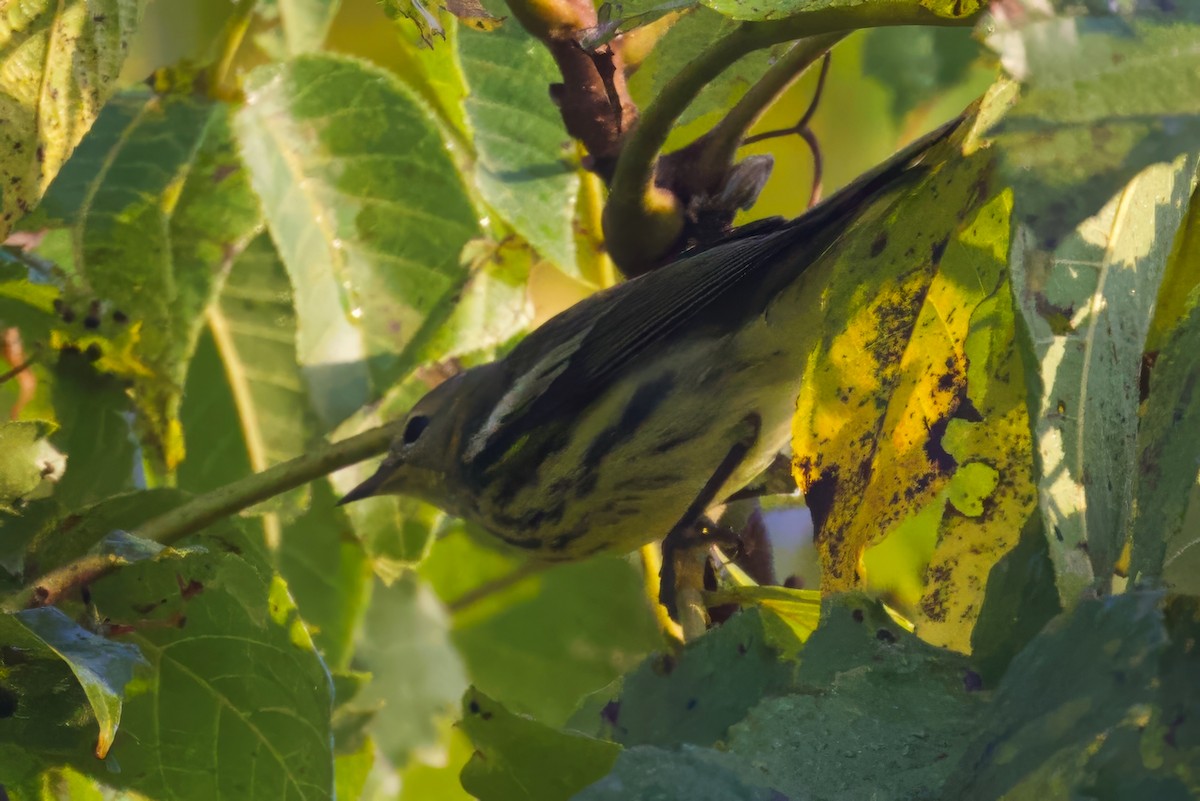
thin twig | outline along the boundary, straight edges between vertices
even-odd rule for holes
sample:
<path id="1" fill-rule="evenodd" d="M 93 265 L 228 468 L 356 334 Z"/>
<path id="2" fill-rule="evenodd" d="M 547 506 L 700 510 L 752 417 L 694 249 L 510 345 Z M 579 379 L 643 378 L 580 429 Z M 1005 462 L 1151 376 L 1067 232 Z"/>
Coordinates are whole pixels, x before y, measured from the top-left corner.
<path id="1" fill-rule="evenodd" d="M 656 161 L 673 125 L 699 92 L 726 68 L 750 52 L 784 42 L 871 27 L 909 25 L 970 26 L 983 11 L 960 17 L 941 17 L 919 4 L 895 3 L 848 7 L 829 6 L 783 19 L 740 24 L 681 69 L 644 111 L 640 124 L 626 140 L 616 167 L 604 219 L 606 240 L 616 262 L 626 274 L 641 272 L 659 262 L 679 241 L 684 226 L 681 202 L 669 189 L 656 185 Z"/>
<path id="2" fill-rule="evenodd" d="M 818 58 L 823 56 L 816 92 L 801 122 L 785 131 L 793 133 L 806 126 L 819 102 L 830 60 L 830 49 L 845 36 L 841 32 L 800 40 L 781 58 L 773 64 L 733 107 L 702 139 L 701 152 L 681 175 L 680 188 L 687 193 L 715 193 L 728 175 L 737 150 L 747 144 L 769 138 L 763 134 L 748 137 L 744 136 L 761 116 Z M 668 155 L 663 161 L 671 159 Z"/>
<path id="3" fill-rule="evenodd" d="M 336 443 L 323 446 L 309 453 L 191 499 L 180 506 L 141 525 L 132 532 L 135 536 L 165 544 L 171 544 L 186 536 L 200 531 L 216 522 L 289 490 L 385 451 L 397 432 L 395 422 L 372 429 Z M 120 565 L 109 557 L 88 556 L 32 580 L 20 591 L 3 602 L 4 608 L 9 610 L 51 604 L 83 578 L 90 581 Z"/>
<path id="4" fill-rule="evenodd" d="M 553 566 L 552 562 L 531 560 L 519 566 L 508 573 L 474 587 L 453 600 L 445 604 L 447 610 L 452 614 L 458 614 L 477 603 L 495 595 L 517 584 L 523 580 L 542 572 Z"/>

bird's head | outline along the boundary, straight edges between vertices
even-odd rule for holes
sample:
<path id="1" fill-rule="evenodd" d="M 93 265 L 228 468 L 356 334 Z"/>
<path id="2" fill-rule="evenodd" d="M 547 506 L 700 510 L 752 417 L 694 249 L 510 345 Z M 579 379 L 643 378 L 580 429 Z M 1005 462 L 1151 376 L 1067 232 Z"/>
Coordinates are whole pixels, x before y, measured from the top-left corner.
<path id="1" fill-rule="evenodd" d="M 458 478 L 465 437 L 480 414 L 486 414 L 493 396 L 488 387 L 500 368 L 496 362 L 465 371 L 446 380 L 430 391 L 412 408 L 400 426 L 387 455 L 375 473 L 344 496 L 338 505 L 380 495 L 407 495 L 432 503 L 452 513 L 461 507 L 464 499 L 456 497 L 460 484 Z"/>

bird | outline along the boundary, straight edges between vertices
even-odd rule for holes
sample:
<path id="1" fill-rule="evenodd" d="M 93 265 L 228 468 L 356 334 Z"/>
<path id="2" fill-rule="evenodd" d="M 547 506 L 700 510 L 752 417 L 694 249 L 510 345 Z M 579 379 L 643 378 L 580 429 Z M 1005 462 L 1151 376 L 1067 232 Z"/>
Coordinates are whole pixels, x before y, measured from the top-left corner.
<path id="1" fill-rule="evenodd" d="M 806 354 L 823 322 L 805 269 L 838 243 L 879 196 L 916 186 L 929 169 L 925 157 L 961 125 L 963 115 L 926 135 L 794 220 L 772 218 L 735 229 L 722 241 L 686 253 L 667 265 L 593 294 L 540 325 L 501 359 L 468 369 L 437 385 L 412 407 L 377 471 L 338 501 L 343 504 L 378 495 L 395 494 L 414 496 L 479 526 L 493 542 L 549 562 L 578 560 L 602 552 L 624 553 L 695 524 L 711 506 L 743 488 L 787 447 Z"/>

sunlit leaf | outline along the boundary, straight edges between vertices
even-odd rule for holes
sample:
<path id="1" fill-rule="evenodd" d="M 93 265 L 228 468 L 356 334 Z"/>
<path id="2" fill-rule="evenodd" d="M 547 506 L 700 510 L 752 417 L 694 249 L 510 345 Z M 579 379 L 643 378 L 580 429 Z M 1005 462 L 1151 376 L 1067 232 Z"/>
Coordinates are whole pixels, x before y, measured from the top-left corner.
<path id="1" fill-rule="evenodd" d="M 1125 542 L 1132 509 L 1133 470 L 1137 462 L 1139 391 L 1143 350 L 1165 264 L 1191 192 L 1196 159 L 1180 158 L 1176 163 L 1147 168 L 1101 210 L 1050 252 L 1041 248 L 1029 228 L 1018 230 L 1010 256 L 1013 288 L 1023 326 L 1028 330 L 1029 365 L 1035 442 L 1040 461 L 1039 498 L 1063 604 L 1069 607 L 1093 581 L 1107 587 Z"/>
<path id="2" fill-rule="evenodd" d="M 459 30 L 457 45 L 468 92 L 464 105 L 477 155 L 474 180 L 485 201 L 545 258 L 571 275 L 577 273 L 572 220 L 579 185 L 572 142 L 567 134 L 560 111 L 552 101 L 547 87 L 562 78 L 547 48 L 515 23 L 485 34 L 465 26 Z"/>
<path id="3" fill-rule="evenodd" d="M 423 104 L 396 78 L 366 63 L 330 56 L 307 56 L 256 70 L 247 80 L 247 103 L 237 117 L 238 136 L 277 249 L 293 284 L 298 325 L 297 349 L 314 406 L 326 425 L 336 423 L 415 366 L 414 357 L 426 338 L 449 313 L 455 295 L 468 276 L 459 254 L 468 240 L 478 235 L 477 214 Z"/>
<path id="4" fill-rule="evenodd" d="M 620 749 L 618 745 L 573 732 L 558 731 L 534 720 L 514 714 L 474 687 L 463 696 L 463 727 L 477 750 L 462 772 L 463 787 L 475 797 L 489 801 L 523 801 L 527 799 L 543 799 L 547 801 L 565 801 L 607 773 L 617 758 Z"/>
<path id="5" fill-rule="evenodd" d="M 190 375 L 186 404 L 191 404 L 192 428 L 209 432 L 199 452 L 191 454 L 195 464 L 180 469 L 180 486 L 193 491 L 211 490 L 251 471 L 258 471 L 303 454 L 317 438 L 317 427 L 296 356 L 296 319 L 288 277 L 268 237 L 258 236 L 235 261 L 215 303 L 208 308 L 205 320 L 219 359 L 216 374 Z M 268 508 L 288 518 L 300 513 L 307 503 L 308 491 L 304 488 L 272 500 Z M 218 409 L 225 402 L 217 396 L 228 391 L 233 415 L 220 415 Z"/>
<path id="6" fill-rule="evenodd" d="M 1044 248 L 1051 249 L 1095 214 L 1137 174 L 1152 163 L 1172 161 L 1182 153 L 1194 150 L 1200 135 L 1200 88 L 1195 81 L 1179 82 L 1179 76 L 1195 74 L 1200 67 L 1200 8 L 1193 3 L 1138 3 L 1085 6 L 1060 0 L 1050 3 L 1017 1 L 996 7 L 985 42 L 996 52 L 1007 72 L 1021 85 L 1005 115 L 985 133 L 997 145 L 998 161 L 1005 178 L 1015 188 L 1015 214 Z"/>
<path id="7" fill-rule="evenodd" d="M 141 2 L 134 0 L 77 0 L 66 1 L 30 0 L 6 4 L 0 23 L 0 147 L 0 240 L 4 239 L 15 221 L 30 211 L 94 121 L 112 92 L 141 13 Z"/>
<path id="8" fill-rule="evenodd" d="M 136 88 L 116 96 L 48 191 L 42 208 L 48 225 L 69 227 L 73 235 L 74 274 L 64 300 L 75 307 L 76 329 L 66 328 L 55 346 L 98 347 L 97 368 L 133 379 L 144 442 L 158 466 L 172 471 L 184 454 L 177 414 L 181 387 L 206 308 L 231 261 L 260 223 L 256 203 L 234 151 L 225 106 L 193 97 L 155 94 Z M 116 331 L 108 350 L 91 336 Z"/>
<path id="9" fill-rule="evenodd" d="M 764 610 L 763 623 L 767 630 L 769 643 L 786 655 L 797 650 L 815 630 L 819 622 L 821 606 L 819 591 L 793 589 L 771 586 L 750 586 L 722 589 L 706 595 L 709 605 L 733 603 L 745 606 L 754 606 Z M 772 635 L 772 619 L 786 627 L 787 633 Z"/>
<path id="10" fill-rule="evenodd" d="M 53 429 L 52 425 L 42 422 L 2 422 L 0 426 L 0 512 L 17 513 L 16 504 L 29 498 L 49 493 L 54 481 L 61 477 L 64 467 L 64 459 L 45 439 Z"/>
<path id="11" fill-rule="evenodd" d="M 257 12 L 265 17 L 277 17 L 286 55 L 297 55 L 319 50 L 341 5 L 341 0 L 264 0 L 258 4 Z"/>
<path id="12" fill-rule="evenodd" d="M 820 284 L 823 330 L 805 367 L 793 430 L 794 470 L 814 515 L 823 564 L 823 592 L 854 587 L 861 551 L 931 501 L 951 478 L 959 462 L 947 449 L 946 433 L 960 421 L 980 420 L 970 403 L 966 341 L 975 309 L 995 293 L 1000 284 L 1007 230 L 1003 209 L 983 211 L 993 199 L 989 186 L 990 160 L 986 151 L 964 157 L 957 151 L 962 131 L 927 155 L 927 165 L 909 184 L 863 208 L 853 230 L 808 270 Z M 801 320 L 807 312 L 802 297 L 793 313 Z"/>

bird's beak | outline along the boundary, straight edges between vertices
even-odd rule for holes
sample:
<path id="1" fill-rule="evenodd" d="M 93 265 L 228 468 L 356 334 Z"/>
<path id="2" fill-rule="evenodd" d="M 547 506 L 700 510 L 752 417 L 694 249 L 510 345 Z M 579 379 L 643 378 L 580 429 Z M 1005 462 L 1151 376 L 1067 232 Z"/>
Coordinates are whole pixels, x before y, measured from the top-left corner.
<path id="1" fill-rule="evenodd" d="M 339 506 L 373 496 L 379 488 L 393 471 L 385 462 L 373 475 L 358 485 L 338 501 L 336 505 Z"/>

